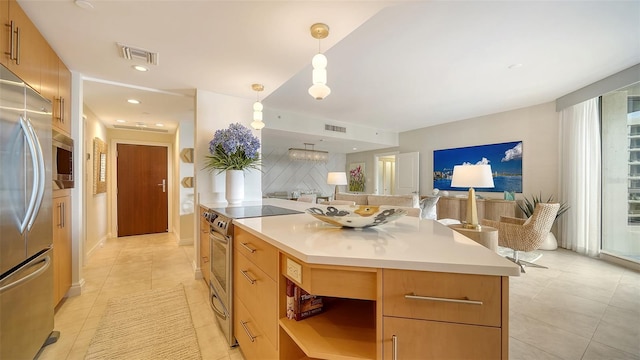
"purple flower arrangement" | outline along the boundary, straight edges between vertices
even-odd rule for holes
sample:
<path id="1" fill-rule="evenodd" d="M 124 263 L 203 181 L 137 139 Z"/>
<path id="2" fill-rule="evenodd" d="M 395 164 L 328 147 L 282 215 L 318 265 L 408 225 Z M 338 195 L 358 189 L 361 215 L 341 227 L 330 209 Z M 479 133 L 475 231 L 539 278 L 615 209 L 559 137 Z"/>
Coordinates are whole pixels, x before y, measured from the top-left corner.
<path id="1" fill-rule="evenodd" d="M 259 169 L 260 160 L 258 151 L 260 147 L 260 142 L 258 138 L 253 135 L 249 129 L 238 123 L 232 124 L 226 129 L 217 130 L 209 144 L 209 153 L 212 154 L 207 156 L 207 162 L 205 167 L 212 170 L 218 170 L 218 173 L 229 170 Z"/>

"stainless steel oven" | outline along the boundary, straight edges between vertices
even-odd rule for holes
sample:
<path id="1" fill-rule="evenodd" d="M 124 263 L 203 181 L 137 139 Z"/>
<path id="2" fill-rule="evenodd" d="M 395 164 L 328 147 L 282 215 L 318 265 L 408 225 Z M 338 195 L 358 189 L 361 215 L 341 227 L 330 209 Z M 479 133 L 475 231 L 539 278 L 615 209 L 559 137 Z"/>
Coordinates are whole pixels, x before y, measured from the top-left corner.
<path id="1" fill-rule="evenodd" d="M 232 312 L 233 314 L 232 290 L 232 260 L 233 238 L 233 230 L 232 219 L 225 216 L 219 212 L 209 211 L 204 214 L 210 225 L 209 237 L 210 241 L 209 251 L 210 263 L 210 269 L 203 269 L 210 272 L 209 294 L 210 298 L 210 304 L 215 314 L 219 326 L 230 346 L 237 345 L 233 333 Z"/>
<path id="2" fill-rule="evenodd" d="M 230 346 L 236 346 L 237 342 L 233 336 L 233 301 L 232 297 L 233 291 L 233 234 L 234 228 L 233 219 L 279 215 L 296 214 L 302 212 L 268 205 L 259 206 L 232 207 L 222 208 L 213 208 L 203 214 L 210 226 L 209 236 L 210 240 L 210 271 L 210 304 L 216 316 L 217 321 Z"/>

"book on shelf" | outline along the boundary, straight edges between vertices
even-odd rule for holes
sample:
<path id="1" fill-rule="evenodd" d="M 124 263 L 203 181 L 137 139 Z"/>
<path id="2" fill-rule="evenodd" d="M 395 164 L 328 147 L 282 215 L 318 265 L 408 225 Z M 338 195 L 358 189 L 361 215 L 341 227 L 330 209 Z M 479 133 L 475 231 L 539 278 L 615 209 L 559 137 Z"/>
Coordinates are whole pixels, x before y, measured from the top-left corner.
<path id="1" fill-rule="evenodd" d="M 323 311 L 323 298 L 320 296 L 312 295 L 307 292 L 288 279 L 287 278 L 286 289 L 287 318 L 298 321 L 320 313 Z"/>

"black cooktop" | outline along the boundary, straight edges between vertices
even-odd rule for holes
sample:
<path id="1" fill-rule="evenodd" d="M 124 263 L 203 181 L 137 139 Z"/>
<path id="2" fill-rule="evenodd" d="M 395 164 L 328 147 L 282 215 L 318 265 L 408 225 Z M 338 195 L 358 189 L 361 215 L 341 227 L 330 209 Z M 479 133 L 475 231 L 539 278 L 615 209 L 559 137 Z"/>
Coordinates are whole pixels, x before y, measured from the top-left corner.
<path id="1" fill-rule="evenodd" d="M 269 205 L 260 205 L 256 206 L 229 207 L 223 208 L 212 208 L 211 210 L 219 214 L 233 219 L 237 219 L 258 217 L 262 217 L 280 215 L 299 214 L 304 212 Z"/>

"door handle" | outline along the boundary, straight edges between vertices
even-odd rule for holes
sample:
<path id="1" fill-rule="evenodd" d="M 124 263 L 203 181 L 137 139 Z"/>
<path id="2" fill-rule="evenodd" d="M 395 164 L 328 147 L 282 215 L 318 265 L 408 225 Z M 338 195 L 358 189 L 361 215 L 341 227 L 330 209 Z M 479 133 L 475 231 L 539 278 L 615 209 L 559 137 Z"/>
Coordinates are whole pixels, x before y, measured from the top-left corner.
<path id="1" fill-rule="evenodd" d="M 158 186 L 162 186 L 162 192 L 165 193 L 166 191 L 166 181 L 167 180 L 163 179 L 161 184 L 157 184 Z"/>

